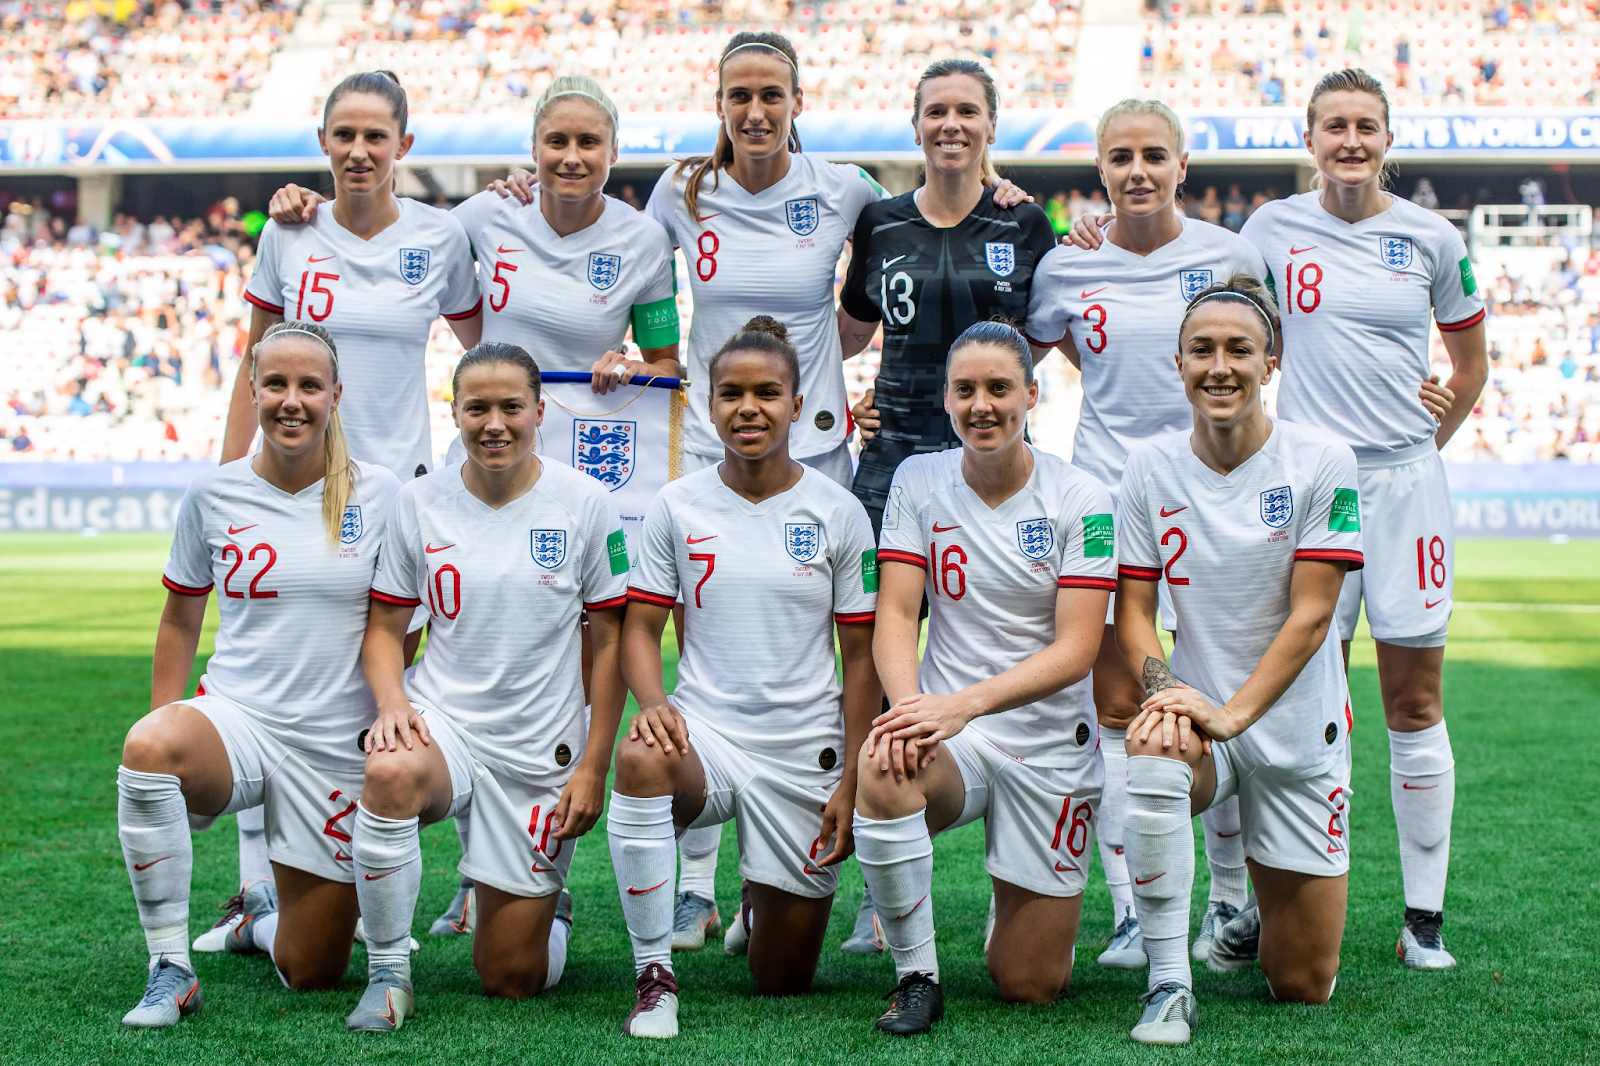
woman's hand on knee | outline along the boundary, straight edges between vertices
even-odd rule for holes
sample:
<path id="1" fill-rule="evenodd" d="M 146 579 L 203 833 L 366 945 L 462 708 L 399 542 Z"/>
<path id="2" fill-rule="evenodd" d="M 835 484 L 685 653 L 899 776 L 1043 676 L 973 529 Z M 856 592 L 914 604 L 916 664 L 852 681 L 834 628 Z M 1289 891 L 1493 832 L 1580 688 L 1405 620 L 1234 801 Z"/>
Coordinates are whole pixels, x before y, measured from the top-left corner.
<path id="1" fill-rule="evenodd" d="M 425 746 L 431 744 L 431 735 L 422 715 L 407 702 L 402 706 L 380 708 L 377 720 L 368 732 L 364 746 L 367 755 L 379 750 L 396 751 L 402 746 L 408 750 L 413 749 L 413 731 Z"/>
<path id="2" fill-rule="evenodd" d="M 666 754 L 686 755 L 690 751 L 686 722 L 670 703 L 642 708 L 631 721 L 628 736 L 629 741 L 642 741 L 646 746 L 657 747 Z"/>
<path id="3" fill-rule="evenodd" d="M 1128 728 L 1126 734 L 1128 755 L 1162 755 L 1196 762 L 1204 754 L 1210 754 L 1210 740 L 1194 728 L 1190 717 L 1169 710 L 1150 709 L 1141 711 Z"/>

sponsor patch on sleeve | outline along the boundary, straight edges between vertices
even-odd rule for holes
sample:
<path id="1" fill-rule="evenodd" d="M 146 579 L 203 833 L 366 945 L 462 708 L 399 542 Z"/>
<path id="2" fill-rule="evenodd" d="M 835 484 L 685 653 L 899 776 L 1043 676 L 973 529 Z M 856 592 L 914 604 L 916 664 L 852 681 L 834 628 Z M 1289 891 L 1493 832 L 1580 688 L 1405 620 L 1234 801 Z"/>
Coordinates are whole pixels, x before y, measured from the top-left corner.
<path id="1" fill-rule="evenodd" d="M 1098 514 L 1083 517 L 1084 537 L 1084 557 L 1114 557 L 1114 547 L 1113 516 L 1109 514 Z"/>
<path id="2" fill-rule="evenodd" d="M 862 552 L 862 587 L 863 593 L 877 593 L 879 588 L 878 566 L 876 549 L 868 549 Z"/>
<path id="3" fill-rule="evenodd" d="M 678 343 L 680 339 L 679 317 L 675 297 L 669 297 L 650 303 L 633 305 L 631 312 L 634 342 L 642 349 L 658 348 Z"/>
<path id="4" fill-rule="evenodd" d="M 1477 292 L 1477 286 L 1472 265 L 1469 257 L 1464 256 L 1459 262 L 1460 275 L 1464 294 L 1470 296 Z"/>
<path id="5" fill-rule="evenodd" d="M 1353 488 L 1337 488 L 1335 492 L 1330 513 L 1329 530 L 1335 532 L 1360 532 L 1358 491 Z"/>
<path id="6" fill-rule="evenodd" d="M 630 566 L 627 551 L 625 536 L 622 530 L 616 530 L 609 534 L 606 540 L 606 544 L 610 566 L 611 575 L 619 575 L 629 572 Z"/>

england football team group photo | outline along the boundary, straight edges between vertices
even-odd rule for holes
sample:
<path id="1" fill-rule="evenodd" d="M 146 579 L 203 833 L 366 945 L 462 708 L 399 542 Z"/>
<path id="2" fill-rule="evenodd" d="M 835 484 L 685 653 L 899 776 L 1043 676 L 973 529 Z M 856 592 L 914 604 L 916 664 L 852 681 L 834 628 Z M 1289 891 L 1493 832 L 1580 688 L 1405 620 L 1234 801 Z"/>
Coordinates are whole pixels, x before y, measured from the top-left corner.
<path id="1" fill-rule="evenodd" d="M 1146 991 L 1126 1007 L 1132 1041 L 1184 1045 L 1201 1031 L 1193 971 L 1260 968 L 1275 1001 L 1319 1005 L 1337 994 L 1352 849 L 1349 651 L 1363 607 L 1376 645 L 1401 877 L 1388 887 L 1397 968 L 1452 968 L 1443 928 L 1456 774 L 1441 689 L 1455 568 L 1450 496 L 1440 454 L 1487 380 L 1483 305 L 1462 238 L 1448 221 L 1385 190 L 1390 111 L 1383 85 L 1357 68 L 1328 73 L 1311 94 L 1304 135 L 1315 187 L 1260 207 L 1238 233 L 1184 214 L 1185 130 L 1163 103 L 1124 99 L 1098 118 L 1095 161 L 1112 213 L 1081 218 L 1066 238 L 989 157 L 1003 105 L 983 65 L 949 58 L 926 67 L 907 106 L 925 174 L 915 190 L 891 196 L 865 170 L 804 153 L 801 58 L 783 35 L 741 31 L 719 55 L 714 150 L 667 167 L 642 212 L 604 193 L 619 152 L 617 106 L 589 77 L 557 77 L 532 108 L 530 163 L 448 211 L 394 194 L 396 166 L 414 149 L 404 86 L 383 70 L 346 77 L 325 98 L 318 135 L 331 172 L 331 196 L 290 184 L 275 194 L 244 295 L 253 311 L 218 464 L 192 482 L 176 517 L 147 713 L 128 729 L 117 774 L 117 829 L 149 955 L 148 981 L 125 1026 L 173 1027 L 204 1005 L 195 952 L 259 955 L 292 994 L 337 987 L 364 942 L 367 985 L 345 1026 L 392 1032 L 426 1009 L 431 988 L 411 974 L 427 825 L 450 820 L 462 844 L 459 891 L 431 932 L 467 936 L 484 996 L 559 997 L 570 944 L 587 934 L 567 876 L 577 849 L 608 849 L 636 978 L 615 993 L 615 1021 L 629 1037 L 671 1039 L 696 1025 L 696 988 L 675 973 L 674 953 L 715 948 L 747 959 L 753 995 L 804 995 L 813 985 L 845 864 L 856 861 L 866 886 L 842 950 L 884 959 L 885 1012 L 858 1022 L 895 1037 L 929 1033 L 960 1003 L 941 984 L 934 837 L 979 820 L 992 893 L 982 947 L 998 998 L 1037 1005 L 1060 998 L 1080 964 L 1147 971 Z M 620 446 L 670 452 L 671 476 L 627 523 L 607 485 L 543 442 L 541 423 L 581 400 L 619 411 L 647 382 L 675 385 L 671 433 Z M 240 892 L 217 927 L 191 935 L 192 833 L 237 815 Z M 1082 405 L 1069 462 L 1031 443 L 1037 363 L 1058 353 L 1082 373 Z M 426 353 L 441 317 L 463 347 L 447 393 L 458 436 L 440 461 L 430 442 Z M 719 843 L 736 826 L 740 905 L 726 916 L 715 904 Z M 843 366 L 878 337 L 883 357 L 873 387 L 852 406 Z M 1109 928 L 1081 928 L 1094 854 L 1113 903 Z M 212 597 L 220 623 L 198 689 L 188 688 Z M 1191 923 L 1200 819 L 1210 897 Z M 1435 324 L 1452 369 L 1442 382 L 1429 368 Z M 680 652 L 672 687 L 662 665 L 668 629 Z M 688 329 L 679 321 L 679 276 L 693 299 Z"/>

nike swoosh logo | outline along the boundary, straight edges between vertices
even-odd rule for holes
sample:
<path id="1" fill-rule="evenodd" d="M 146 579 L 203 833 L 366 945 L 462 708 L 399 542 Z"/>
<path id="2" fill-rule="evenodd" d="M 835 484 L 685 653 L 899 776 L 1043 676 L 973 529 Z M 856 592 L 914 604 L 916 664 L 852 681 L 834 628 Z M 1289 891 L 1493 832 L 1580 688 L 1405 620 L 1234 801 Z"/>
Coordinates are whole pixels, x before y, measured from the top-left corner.
<path id="1" fill-rule="evenodd" d="M 945 526 L 941 526 L 936 523 L 932 525 L 932 531 L 935 533 L 940 533 L 961 528 L 959 524 Z"/>
<path id="2" fill-rule="evenodd" d="M 1218 833 L 1217 835 L 1219 839 L 1226 839 L 1239 836 L 1242 831 L 1237 831 L 1232 833 Z"/>
<path id="3" fill-rule="evenodd" d="M 702 216 L 696 215 L 696 221 L 702 224 L 711 219 L 719 216 L 722 212 L 717 212 Z"/>
<path id="4" fill-rule="evenodd" d="M 173 856 L 166 856 L 144 864 L 134 864 L 134 870 L 140 872 L 146 870 L 155 865 L 172 857 Z"/>
<path id="5" fill-rule="evenodd" d="M 507 249 L 502 246 L 497 246 L 497 253 L 502 255 L 516 253 L 525 251 L 525 249 L 517 248 Z"/>
<path id="6" fill-rule="evenodd" d="M 1186 509 L 1188 505 L 1183 506 L 1169 511 L 1163 506 L 1160 510 L 1160 516 L 1164 518 L 1173 516 Z"/>
<path id="7" fill-rule="evenodd" d="M 454 543 L 436 547 L 429 544 L 425 544 L 425 553 L 430 554 L 436 553 L 450 548 L 455 546 Z"/>
<path id="8" fill-rule="evenodd" d="M 1445 602 L 1442 598 L 1441 600 L 1425 603 L 1425 609 L 1431 609 Z"/>
<path id="9" fill-rule="evenodd" d="M 260 523 L 256 523 L 236 528 L 230 525 L 228 528 L 229 535 L 236 535 L 251 528 L 255 528 Z"/>
<path id="10" fill-rule="evenodd" d="M 1417 786 L 1413 785 L 1408 782 L 1403 782 L 1401 787 L 1405 790 L 1429 790 L 1438 788 L 1438 785 L 1430 786 Z"/>
<path id="11" fill-rule="evenodd" d="M 1104 291 L 1109 286 L 1102 286 L 1101 288 L 1091 291 L 1086 290 L 1081 292 L 1080 297 L 1082 299 L 1088 299 L 1099 293 Z"/>
<path id="12" fill-rule="evenodd" d="M 803 866 L 803 870 L 804 874 L 822 876 L 825 872 L 808 863 Z"/>
<path id="13" fill-rule="evenodd" d="M 686 545 L 696 545 L 716 538 L 719 535 L 712 535 L 698 538 L 690 536 L 686 536 Z"/>
<path id="14" fill-rule="evenodd" d="M 903 914 L 899 914 L 895 915 L 895 919 L 903 919 L 916 911 L 929 896 L 924 895 L 915 905 Z"/>
<path id="15" fill-rule="evenodd" d="M 1328 854 L 1333 854 L 1342 853 L 1345 849 L 1341 847 L 1336 847 L 1332 845 L 1328 845 L 1326 850 Z"/>
<path id="16" fill-rule="evenodd" d="M 320 257 L 312 256 L 308 256 L 308 262 L 311 263 L 325 262 L 336 258 L 336 255 L 329 255 Z"/>
<path id="17" fill-rule="evenodd" d="M 1114 847 L 1114 853 L 1119 856 L 1124 854 L 1123 848 L 1119 846 Z"/>
<path id="18" fill-rule="evenodd" d="M 353 856 L 345 854 L 341 851 L 336 849 L 334 857 L 336 861 L 353 861 Z"/>
<path id="19" fill-rule="evenodd" d="M 1055 863 L 1055 870 L 1058 872 L 1071 872 L 1072 868 L 1064 865 L 1058 860 Z"/>
<path id="20" fill-rule="evenodd" d="M 187 1007 L 199 990 L 199 985 L 197 980 L 178 1002 L 180 1009 Z"/>
<path id="21" fill-rule="evenodd" d="M 1165 871 L 1152 877 L 1143 879 L 1136 876 L 1134 879 L 1134 883 L 1141 886 L 1152 882 L 1165 875 Z"/>
<path id="22" fill-rule="evenodd" d="M 667 884 L 672 879 L 669 877 L 658 884 L 649 888 L 644 889 L 640 889 L 630 886 L 626 889 L 630 895 L 643 895 L 657 890 Z"/>
<path id="23" fill-rule="evenodd" d="M 1305 248 L 1296 248 L 1291 245 L 1289 252 L 1290 256 L 1301 254 L 1315 249 L 1318 246 L 1308 246 Z"/>
<path id="24" fill-rule="evenodd" d="M 531 866 L 531 872 L 538 873 L 551 873 L 556 872 L 554 868 L 542 868 L 535 866 Z"/>
<path id="25" fill-rule="evenodd" d="M 380 880 L 399 872 L 400 867 L 375 876 L 370 874 L 364 875 L 366 881 L 370 882 Z"/>
<path id="26" fill-rule="evenodd" d="M 907 255 L 903 255 L 892 258 L 894 259 L 883 259 L 881 269 L 885 270 L 907 257 Z"/>

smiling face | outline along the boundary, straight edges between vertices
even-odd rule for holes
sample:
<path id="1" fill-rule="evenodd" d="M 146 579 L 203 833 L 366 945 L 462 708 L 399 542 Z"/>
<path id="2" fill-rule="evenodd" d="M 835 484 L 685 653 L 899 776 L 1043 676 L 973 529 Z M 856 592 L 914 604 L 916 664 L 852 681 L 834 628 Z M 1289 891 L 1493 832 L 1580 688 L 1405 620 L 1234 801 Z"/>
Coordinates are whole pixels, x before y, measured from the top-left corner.
<path id="1" fill-rule="evenodd" d="M 984 87 L 977 79 L 966 73 L 927 79 L 921 86 L 922 108 L 915 118 L 916 142 L 921 145 L 928 169 L 957 173 L 980 167 L 987 147 L 995 142 L 995 123 L 989 112 Z"/>
<path id="2" fill-rule="evenodd" d="M 1099 147 L 1097 165 L 1101 178 L 1117 214 L 1141 217 L 1172 210 L 1177 187 L 1186 177 L 1187 153 L 1181 153 L 1174 142 L 1170 126 L 1158 115 L 1134 113 L 1117 117 L 1107 125 Z"/>
<path id="3" fill-rule="evenodd" d="M 1382 101 L 1370 93 L 1358 91 L 1330 91 L 1318 97 L 1314 105 L 1315 123 L 1305 134 L 1305 141 L 1325 182 L 1353 187 L 1376 181 L 1380 178 L 1386 153 L 1394 138 L 1384 118 L 1385 108 Z"/>
<path id="4" fill-rule="evenodd" d="M 525 368 L 508 362 L 491 362 L 468 366 L 461 371 L 452 410 L 464 446 L 471 461 L 490 471 L 504 471 L 528 457 L 535 446 L 537 427 L 542 423 L 543 401 L 536 398 Z"/>
<path id="5" fill-rule="evenodd" d="M 339 98 L 329 110 L 325 127 L 318 131 L 319 141 L 329 158 L 334 179 L 340 191 L 361 195 L 388 189 L 395 163 L 406 155 L 412 143 L 412 134 L 402 135 L 389 102 L 377 94 L 350 92 Z"/>
<path id="6" fill-rule="evenodd" d="M 602 191 L 619 154 L 610 118 L 596 103 L 585 97 L 574 94 L 556 100 L 547 107 L 537 120 L 534 151 L 539 183 L 543 190 L 563 199 L 583 199 Z"/>
<path id="7" fill-rule="evenodd" d="M 1270 379 L 1275 362 L 1268 352 L 1267 332 L 1260 314 L 1248 305 L 1233 299 L 1212 299 L 1193 311 L 1185 323 L 1176 360 L 1188 399 L 1199 416 L 1217 427 L 1233 426 L 1260 409 L 1260 390 Z"/>
<path id="8" fill-rule="evenodd" d="M 716 109 L 737 156 L 753 159 L 764 159 L 787 150 L 792 121 L 802 112 L 803 94 L 793 88 L 794 72 L 783 58 L 767 48 L 748 48 L 735 53 L 722 64 Z"/>
<path id="9" fill-rule="evenodd" d="M 322 445 L 329 420 L 339 401 L 342 386 L 334 380 L 333 362 L 326 348 L 315 338 L 291 335 L 282 339 L 269 338 L 259 352 L 254 364 L 252 391 L 264 437 L 268 446 L 286 455 L 299 456 Z"/>
<path id="10" fill-rule="evenodd" d="M 945 409 L 965 447 L 980 454 L 997 452 L 1021 440 L 1026 426 L 1026 416 L 1038 400 L 1038 384 L 1026 382 L 1016 354 L 995 344 L 975 343 L 964 346 L 950 356 L 945 391 Z"/>
<path id="11" fill-rule="evenodd" d="M 800 416 L 803 398 L 797 394 L 785 361 L 775 353 L 753 350 L 739 350 L 726 353 L 716 360 L 711 389 L 711 420 L 726 447 L 746 460 L 756 461 L 786 451 L 791 426 Z"/>

